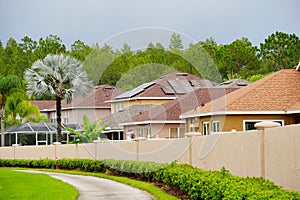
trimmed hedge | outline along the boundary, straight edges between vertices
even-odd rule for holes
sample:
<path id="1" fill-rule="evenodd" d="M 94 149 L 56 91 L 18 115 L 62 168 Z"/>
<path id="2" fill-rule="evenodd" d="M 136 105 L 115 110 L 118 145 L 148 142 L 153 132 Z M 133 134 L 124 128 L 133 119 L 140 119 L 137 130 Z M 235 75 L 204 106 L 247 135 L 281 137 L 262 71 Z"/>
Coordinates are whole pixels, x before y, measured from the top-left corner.
<path id="1" fill-rule="evenodd" d="M 71 159 L 49 160 L 51 159 L 31 160 L 14 160 L 0 159 L 0 167 L 18 167 L 41 168 L 53 168 L 57 165 L 60 169 L 77 170 L 93 172 L 111 173 L 115 175 L 126 176 L 140 178 L 145 180 L 161 182 L 167 185 L 176 186 L 189 195 L 193 199 L 290 199 L 300 199 L 300 193 L 286 190 L 284 190 L 280 187 L 269 181 L 261 178 L 244 178 L 232 175 L 224 168 L 219 171 L 205 171 L 186 164 L 176 164 L 178 163 L 164 164 L 149 162 L 128 161 L 120 160 L 113 160 L 109 159 L 105 160 Z"/>

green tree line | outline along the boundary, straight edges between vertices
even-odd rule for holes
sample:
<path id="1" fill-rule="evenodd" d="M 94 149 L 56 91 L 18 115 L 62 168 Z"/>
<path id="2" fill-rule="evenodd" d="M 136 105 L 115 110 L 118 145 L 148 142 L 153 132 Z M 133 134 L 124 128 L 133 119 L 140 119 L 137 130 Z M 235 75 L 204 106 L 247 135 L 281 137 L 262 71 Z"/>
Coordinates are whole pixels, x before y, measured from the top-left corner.
<path id="1" fill-rule="evenodd" d="M 279 32 L 275 32 L 267 37 L 259 47 L 254 46 L 247 38 L 243 38 L 237 39 L 229 44 L 217 44 L 212 37 L 194 44 L 190 44 L 188 48 L 184 48 L 179 34 L 173 33 L 170 39 L 169 46 L 165 47 L 159 43 L 154 44 L 150 42 L 147 48 L 133 51 L 126 42 L 121 49 L 114 49 L 108 45 L 101 46 L 97 44 L 90 46 L 80 40 L 76 40 L 71 46 L 71 50 L 68 50 L 60 37 L 56 35 L 50 35 L 45 38 L 40 38 L 37 42 L 26 35 L 19 43 L 11 37 L 4 46 L 0 40 L 0 78 L 11 75 L 15 75 L 23 79 L 23 75 L 25 70 L 31 67 L 36 60 L 45 58 L 47 54 L 56 54 L 61 53 L 69 55 L 84 63 L 84 68 L 87 72 L 90 80 L 95 84 L 109 84 L 119 86 L 125 90 L 130 89 L 143 82 L 149 81 L 172 71 L 179 71 L 186 72 L 206 78 L 218 82 L 234 78 L 240 78 L 248 80 L 254 80 L 265 75 L 284 68 L 293 68 L 300 60 L 300 41 L 298 35 Z M 42 99 L 50 98 L 44 96 Z"/>

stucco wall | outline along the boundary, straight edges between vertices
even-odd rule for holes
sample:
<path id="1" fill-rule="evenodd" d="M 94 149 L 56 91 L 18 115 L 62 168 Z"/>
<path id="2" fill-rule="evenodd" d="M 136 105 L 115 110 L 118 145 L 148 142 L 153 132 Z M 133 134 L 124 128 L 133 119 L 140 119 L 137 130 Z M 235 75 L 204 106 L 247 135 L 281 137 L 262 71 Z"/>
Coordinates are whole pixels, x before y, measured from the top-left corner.
<path id="1" fill-rule="evenodd" d="M 264 131 L 254 131 L 230 133 L 218 134 L 206 136 L 194 136 L 185 138 L 171 139 L 155 139 L 143 141 L 120 141 L 98 142 L 87 144 L 69 145 L 27 146 L 5 147 L 0 147 L 0 158 L 36 159 L 43 158 L 78 158 L 101 159 L 109 158 L 123 160 L 138 160 L 168 163 L 176 160 L 182 163 L 189 163 L 194 166 L 208 170 L 220 170 L 223 166 L 235 175 L 244 176 L 254 176 L 259 177 L 264 176 L 279 185 L 284 186 L 285 189 L 300 190 L 300 124 L 276 128 L 271 128 Z"/>
<path id="2" fill-rule="evenodd" d="M 265 165 L 265 169 L 266 177 L 280 185 L 284 185 L 286 189 L 287 188 L 295 190 L 300 190 L 300 125 L 291 125 L 291 126 L 275 128 L 265 130 L 265 158 L 266 162 Z"/>

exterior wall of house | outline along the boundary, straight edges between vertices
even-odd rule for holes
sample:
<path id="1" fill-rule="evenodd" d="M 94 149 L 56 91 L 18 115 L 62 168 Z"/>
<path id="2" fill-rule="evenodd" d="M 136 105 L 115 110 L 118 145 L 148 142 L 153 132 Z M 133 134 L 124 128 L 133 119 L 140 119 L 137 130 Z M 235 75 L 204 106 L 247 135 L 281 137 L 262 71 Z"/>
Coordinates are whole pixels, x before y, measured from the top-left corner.
<path id="1" fill-rule="evenodd" d="M 81 124 L 83 123 L 82 116 L 86 114 L 89 118 L 91 122 L 95 122 L 102 118 L 103 118 L 110 115 L 111 113 L 110 108 L 104 108 L 98 109 L 92 108 L 90 109 L 80 109 L 66 110 L 62 110 L 61 114 L 62 122 L 66 124 Z M 54 116 L 56 119 L 56 111 L 49 113 L 49 120 L 51 123 L 51 118 Z"/>
<path id="2" fill-rule="evenodd" d="M 185 125 L 183 124 L 173 123 L 175 124 L 154 124 L 148 125 L 150 124 L 144 125 L 136 125 L 124 126 L 124 137 L 122 138 L 127 139 L 127 134 L 133 134 L 135 138 L 136 137 L 142 137 L 149 138 L 147 137 L 150 133 L 150 138 L 182 138 L 184 137 L 185 129 Z"/>
<path id="3" fill-rule="evenodd" d="M 160 105 L 167 102 L 171 101 L 171 98 L 170 100 L 166 99 L 140 99 L 138 100 L 123 101 L 117 102 L 113 102 L 111 105 L 111 112 L 112 114 L 128 107 L 134 105 L 148 105 L 146 104 Z"/>
<path id="4" fill-rule="evenodd" d="M 199 132 L 203 133 L 203 129 L 204 123 L 208 123 L 209 125 L 210 132 L 212 132 L 213 122 L 214 121 L 218 121 L 219 123 L 219 131 L 223 132 L 240 131 L 244 131 L 244 120 L 250 121 L 257 120 L 283 120 L 284 124 L 285 125 L 289 125 L 295 123 L 295 117 L 292 115 L 229 115 L 223 116 L 225 115 L 221 115 L 219 116 L 210 116 L 198 118 L 190 118 L 186 119 L 186 130 L 188 130 L 188 132 Z"/>
<path id="5" fill-rule="evenodd" d="M 129 101 L 129 106 L 134 105 L 142 105 L 149 104 L 160 105 L 167 102 L 171 101 L 172 100 L 164 99 L 151 99 L 153 100 L 149 99 L 140 99 L 138 100 L 133 100 Z"/>

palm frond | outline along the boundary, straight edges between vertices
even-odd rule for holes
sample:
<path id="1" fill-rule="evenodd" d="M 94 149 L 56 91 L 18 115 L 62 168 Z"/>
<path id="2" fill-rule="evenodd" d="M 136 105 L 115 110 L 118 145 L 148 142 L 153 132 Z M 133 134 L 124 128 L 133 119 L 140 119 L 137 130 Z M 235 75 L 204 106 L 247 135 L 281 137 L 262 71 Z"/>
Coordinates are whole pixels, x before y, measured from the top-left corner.
<path id="1" fill-rule="evenodd" d="M 88 79 L 87 73 L 83 69 L 82 64 L 74 58 L 61 54 L 57 55 L 53 55 L 49 54 L 43 60 L 39 60 L 34 63 L 31 68 L 25 71 L 24 78 L 27 82 L 27 92 L 30 97 L 34 95 L 39 97 L 45 94 L 49 96 L 54 96 L 57 94 L 62 94 L 69 104 L 76 96 L 85 96 L 92 88 L 92 83 Z"/>

